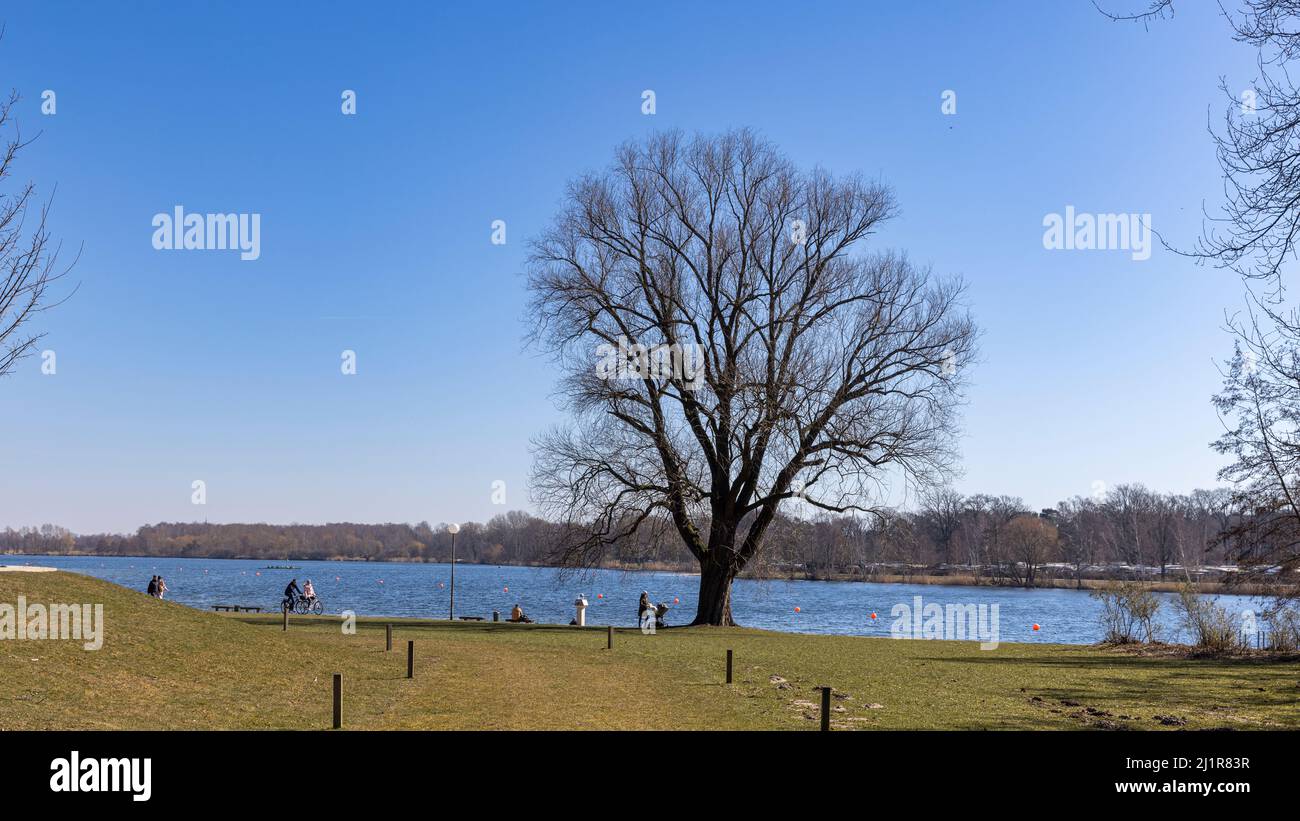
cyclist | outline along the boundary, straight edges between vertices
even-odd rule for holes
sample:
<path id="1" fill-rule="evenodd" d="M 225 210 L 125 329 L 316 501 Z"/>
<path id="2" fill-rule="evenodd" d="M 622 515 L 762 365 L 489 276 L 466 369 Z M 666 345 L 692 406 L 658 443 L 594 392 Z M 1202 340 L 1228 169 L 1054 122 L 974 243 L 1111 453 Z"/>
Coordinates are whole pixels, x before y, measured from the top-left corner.
<path id="1" fill-rule="evenodd" d="M 309 604 L 314 604 L 316 597 L 313 585 L 310 579 L 307 579 L 302 589 L 302 597 L 307 600 Z"/>
<path id="2" fill-rule="evenodd" d="M 298 587 L 296 578 L 293 578 L 284 590 L 284 607 L 291 610 L 297 602 L 298 596 L 302 594 L 302 590 Z"/>

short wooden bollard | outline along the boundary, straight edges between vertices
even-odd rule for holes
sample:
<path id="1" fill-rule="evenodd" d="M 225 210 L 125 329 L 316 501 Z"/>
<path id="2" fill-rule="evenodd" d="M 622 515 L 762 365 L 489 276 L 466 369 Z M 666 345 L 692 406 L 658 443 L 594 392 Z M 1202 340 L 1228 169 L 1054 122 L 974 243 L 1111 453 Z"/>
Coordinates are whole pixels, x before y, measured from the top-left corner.
<path id="1" fill-rule="evenodd" d="M 392 652 L 392 625 L 387 623 L 386 628 L 386 652 Z"/>
<path id="2" fill-rule="evenodd" d="M 341 729 L 341 674 L 333 674 L 333 729 Z"/>
<path id="3" fill-rule="evenodd" d="M 611 624 L 607 629 L 607 649 L 613 650 L 614 633 L 614 629 Z"/>
<path id="4" fill-rule="evenodd" d="M 728 649 L 726 655 L 726 684 L 732 684 L 733 680 L 733 650 Z"/>
<path id="5" fill-rule="evenodd" d="M 412 680 L 413 676 L 414 650 L 414 641 L 410 640 L 408 643 L 407 678 Z"/>
<path id="6" fill-rule="evenodd" d="M 287 632 L 288 622 L 288 613 L 289 611 L 287 607 L 282 607 L 283 621 L 282 630 Z"/>
<path id="7" fill-rule="evenodd" d="M 830 730 L 831 699 L 832 687 L 821 687 L 822 694 L 821 703 L 821 731 L 825 732 Z"/>

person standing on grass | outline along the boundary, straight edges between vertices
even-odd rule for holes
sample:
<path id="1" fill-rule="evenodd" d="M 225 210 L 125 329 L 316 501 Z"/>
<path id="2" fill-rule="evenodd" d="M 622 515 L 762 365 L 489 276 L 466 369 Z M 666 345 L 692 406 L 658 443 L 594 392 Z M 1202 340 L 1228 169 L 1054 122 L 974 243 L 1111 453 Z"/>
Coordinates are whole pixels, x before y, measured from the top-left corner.
<path id="1" fill-rule="evenodd" d="M 637 626 L 640 627 L 645 623 L 646 614 L 649 610 L 653 615 L 654 607 L 651 603 L 649 595 L 647 591 L 643 591 L 640 597 L 637 622 Z"/>
<path id="2" fill-rule="evenodd" d="M 152 597 L 158 597 L 158 575 L 152 575 L 147 587 L 147 594 Z"/>
<path id="3" fill-rule="evenodd" d="M 157 578 L 157 598 L 163 599 L 165 593 L 168 589 L 163 578 L 159 575 Z"/>

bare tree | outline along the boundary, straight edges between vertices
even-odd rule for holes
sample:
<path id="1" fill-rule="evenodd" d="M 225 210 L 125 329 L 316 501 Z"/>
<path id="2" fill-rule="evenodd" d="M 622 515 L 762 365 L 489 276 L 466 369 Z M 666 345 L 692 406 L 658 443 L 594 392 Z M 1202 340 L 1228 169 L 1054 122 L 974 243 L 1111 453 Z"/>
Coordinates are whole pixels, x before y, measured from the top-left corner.
<path id="1" fill-rule="evenodd" d="M 1109 522 L 1099 502 L 1089 498 L 1077 496 L 1058 504 L 1059 514 L 1058 527 L 1062 557 L 1074 567 L 1077 588 L 1081 588 L 1084 569 L 1097 561 L 1104 547 L 1104 534 Z"/>
<path id="2" fill-rule="evenodd" d="M 1001 577 L 1018 585 L 1029 588 L 1034 586 L 1039 567 L 1054 558 L 1058 541 L 1057 528 L 1048 520 L 1032 514 L 1024 514 L 1016 517 L 1005 525 L 997 552 L 993 554 Z"/>
<path id="3" fill-rule="evenodd" d="M 1225 372 L 1223 388 L 1214 398 L 1226 430 L 1214 444 L 1215 449 L 1235 460 L 1220 471 L 1220 478 L 1234 484 L 1233 501 L 1241 517 L 1220 534 L 1245 572 L 1237 577 L 1244 580 L 1267 578 L 1276 567 L 1289 574 L 1300 568 L 1300 433 L 1300 346 L 1294 338 L 1284 339 L 1276 333 L 1268 339 L 1258 324 L 1252 323 L 1241 337 Z"/>
<path id="4" fill-rule="evenodd" d="M 1224 388 L 1213 400 L 1225 422 L 1225 433 L 1213 445 L 1220 452 L 1235 458 L 1219 477 L 1238 483 L 1233 499 L 1242 516 L 1236 526 L 1223 531 L 1224 543 L 1233 547 L 1236 560 L 1254 571 L 1279 566 L 1290 570 L 1300 564 L 1300 513 L 1296 496 L 1300 483 L 1300 439 L 1295 425 L 1300 416 L 1300 393 L 1295 389 L 1300 372 L 1300 314 L 1284 305 L 1283 264 L 1294 259 L 1300 239 L 1300 176 L 1294 172 L 1300 160 L 1300 92 L 1289 69 L 1300 54 L 1300 0 L 1241 0 L 1232 10 L 1219 4 L 1234 39 L 1257 49 L 1258 75 L 1250 89 L 1240 93 L 1221 83 L 1227 102 L 1222 129 L 1212 132 L 1226 190 L 1221 214 L 1211 218 L 1195 249 L 1186 253 L 1237 272 L 1247 285 L 1247 311 L 1228 318 L 1228 329 L 1235 338 L 1235 352 L 1224 373 Z M 1147 23 L 1174 13 L 1174 0 L 1149 0 L 1149 5 L 1130 14 L 1106 12 L 1113 19 L 1130 19 Z M 1267 289 L 1261 297 L 1253 289 L 1259 282 Z"/>
<path id="5" fill-rule="evenodd" d="M 52 282 L 67 273 L 56 271 L 57 247 L 53 247 L 46 226 L 48 203 L 36 207 L 34 185 L 28 181 L 12 193 L 0 193 L 0 377 L 10 373 L 16 362 L 31 353 L 42 334 L 30 332 L 26 326 L 35 315 L 51 307 L 47 293 Z M 15 92 L 0 105 L 0 134 L 8 135 L 0 145 L 0 184 L 11 177 L 15 158 L 31 142 L 24 140 L 12 116 L 19 95 Z"/>
<path id="6" fill-rule="evenodd" d="M 699 563 L 701 578 L 696 624 L 733 625 L 730 592 L 734 577 L 763 549 L 766 530 L 788 500 L 829 512 L 876 511 L 891 478 L 929 485 L 949 469 L 964 368 L 972 357 L 977 329 L 961 304 L 962 284 L 933 278 L 901 255 L 852 253 L 896 208 L 889 189 L 858 177 L 836 178 L 823 171 L 800 172 L 770 144 L 742 131 L 690 139 L 673 132 L 622 146 L 608 172 L 580 177 L 568 190 L 567 203 L 548 232 L 534 244 L 529 275 L 536 341 L 566 372 L 561 393 L 577 420 L 537 439 L 532 491 L 541 507 L 570 525 L 562 557 L 571 564 L 595 565 L 610 547 L 645 527 L 672 527 Z"/>
<path id="7" fill-rule="evenodd" d="M 964 496 L 948 486 L 938 486 L 922 492 L 920 513 L 924 518 L 941 561 L 946 563 L 954 561 L 954 541 L 960 528 L 965 504 Z"/>

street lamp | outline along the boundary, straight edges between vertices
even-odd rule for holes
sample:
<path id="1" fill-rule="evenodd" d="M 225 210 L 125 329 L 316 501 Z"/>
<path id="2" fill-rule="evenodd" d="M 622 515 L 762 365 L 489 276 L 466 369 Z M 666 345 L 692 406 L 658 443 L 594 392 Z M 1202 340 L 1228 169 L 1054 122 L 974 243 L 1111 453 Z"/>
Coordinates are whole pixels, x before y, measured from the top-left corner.
<path id="1" fill-rule="evenodd" d="M 460 529 L 458 524 L 452 523 L 447 526 L 447 531 L 451 536 L 451 565 L 450 588 L 449 620 L 454 621 L 454 598 L 455 576 L 455 538 Z"/>

